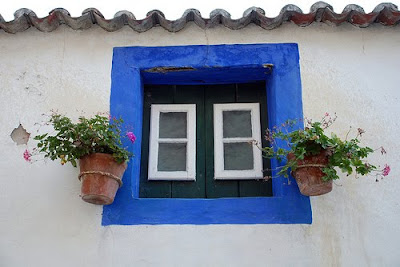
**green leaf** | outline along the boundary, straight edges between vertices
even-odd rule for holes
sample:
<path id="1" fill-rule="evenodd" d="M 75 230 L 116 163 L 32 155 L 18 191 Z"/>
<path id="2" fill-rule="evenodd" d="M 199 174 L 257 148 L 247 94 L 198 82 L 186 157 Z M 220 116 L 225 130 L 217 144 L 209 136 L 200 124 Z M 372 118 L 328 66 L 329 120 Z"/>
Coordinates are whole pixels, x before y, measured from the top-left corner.
<path id="1" fill-rule="evenodd" d="M 70 161 L 73 167 L 77 167 L 77 164 L 75 159 L 71 159 Z"/>
<path id="2" fill-rule="evenodd" d="M 33 137 L 40 142 L 37 145 L 38 151 L 48 158 L 55 160 L 59 158 L 63 158 L 74 166 L 76 166 L 76 160 L 91 153 L 100 152 L 112 154 L 122 161 L 126 161 L 133 155 L 124 148 L 121 141 L 121 128 L 123 121 L 122 119 L 115 120 L 110 126 L 108 117 L 97 115 L 91 118 L 80 117 L 77 123 L 73 123 L 70 118 L 57 114 L 53 114 L 49 121 L 53 126 L 55 134 L 51 137 L 47 133 Z"/>

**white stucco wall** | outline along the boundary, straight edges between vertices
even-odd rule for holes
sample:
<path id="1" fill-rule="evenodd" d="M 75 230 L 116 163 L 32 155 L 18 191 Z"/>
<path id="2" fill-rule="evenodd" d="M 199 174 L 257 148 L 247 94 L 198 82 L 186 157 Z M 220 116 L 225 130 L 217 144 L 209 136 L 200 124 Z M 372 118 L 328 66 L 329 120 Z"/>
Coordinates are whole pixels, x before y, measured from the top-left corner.
<path id="1" fill-rule="evenodd" d="M 43 33 L 33 29 L 13 35 L 0 32 L 0 242 L 0 266 L 400 266 L 400 221 L 399 138 L 400 124 L 398 118 L 400 111 L 400 28 L 375 25 L 365 29 L 359 29 L 349 25 L 334 27 L 323 24 L 315 24 L 305 28 L 287 24 L 269 32 L 253 25 L 239 31 L 233 31 L 220 27 L 205 31 L 191 25 L 178 33 L 170 33 L 160 28 L 139 34 L 126 27 L 118 32 L 109 33 L 97 28 L 77 32 L 63 26 L 51 33 Z M 57 162 L 37 162 L 31 165 L 23 161 L 22 154 L 26 146 L 18 146 L 10 139 L 10 132 L 21 123 L 30 132 L 35 134 L 35 123 L 42 120 L 41 114 L 54 109 L 75 117 L 83 113 L 87 115 L 101 111 L 108 111 L 109 105 L 112 48 L 116 46 L 158 46 L 199 44 L 278 43 L 292 42 L 299 43 L 304 112 L 307 117 L 319 118 L 326 112 L 337 112 L 339 118 L 333 129 L 344 136 L 350 125 L 366 130 L 364 144 L 374 147 L 384 146 L 388 152 L 386 158 L 377 154 L 371 158 L 374 162 L 391 164 L 393 170 L 388 178 L 378 183 L 371 177 L 357 179 L 347 178 L 339 180 L 330 194 L 311 198 L 313 214 L 313 225 L 221 225 L 101 226 L 101 207 L 85 203 L 79 199 L 80 185 L 77 179 L 78 170 L 70 166 L 62 166 Z M 28 145 L 33 146 L 32 139 Z"/>

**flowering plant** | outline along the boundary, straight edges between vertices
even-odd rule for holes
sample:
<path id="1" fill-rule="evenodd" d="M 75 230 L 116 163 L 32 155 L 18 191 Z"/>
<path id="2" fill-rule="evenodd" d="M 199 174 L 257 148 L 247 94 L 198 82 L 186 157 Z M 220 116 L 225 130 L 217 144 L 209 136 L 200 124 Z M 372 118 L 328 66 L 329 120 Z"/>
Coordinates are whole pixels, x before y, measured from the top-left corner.
<path id="1" fill-rule="evenodd" d="M 121 129 L 122 119 L 110 118 L 105 116 L 97 115 L 91 118 L 80 117 L 78 123 L 73 123 L 71 119 L 65 116 L 59 114 L 53 113 L 50 117 L 48 124 L 52 124 L 54 128 L 54 133 L 47 133 L 35 136 L 34 139 L 38 141 L 37 146 L 32 153 L 25 149 L 24 156 L 25 161 L 31 161 L 32 154 L 44 154 L 44 157 L 53 160 L 60 159 L 62 166 L 69 161 L 75 168 L 77 164 L 76 160 L 82 158 L 83 156 L 95 153 L 101 153 L 112 154 L 116 162 L 121 163 L 128 161 L 132 154 L 122 146 L 121 137 Z M 136 139 L 135 135 L 131 132 L 127 132 L 126 137 L 133 143 Z"/>
<path id="2" fill-rule="evenodd" d="M 321 169 L 325 175 L 322 179 L 325 181 L 339 179 L 337 172 L 336 167 L 348 176 L 355 172 L 355 174 L 365 175 L 374 173 L 377 178 L 389 175 L 390 167 L 386 163 L 383 169 L 380 169 L 376 166 L 371 164 L 366 161 L 367 156 L 377 150 L 380 150 L 381 154 L 386 154 L 385 148 L 381 147 L 375 150 L 369 147 L 364 147 L 360 146 L 360 140 L 365 131 L 360 128 L 357 129 L 357 133 L 355 137 L 348 140 L 350 129 L 344 140 L 340 139 L 336 134 L 332 133 L 331 136 L 326 135 L 325 130 L 331 126 L 337 118 L 336 113 L 333 117 L 326 113 L 320 121 L 314 122 L 311 120 L 305 120 L 305 129 L 290 131 L 298 122 L 298 120 L 288 120 L 279 127 L 276 126 L 272 129 L 267 129 L 265 138 L 270 142 L 270 147 L 262 148 L 263 156 L 267 158 L 276 158 L 279 162 L 288 157 L 288 159 L 285 165 L 280 168 L 278 175 L 282 175 L 288 177 L 289 170 L 295 171 L 298 166 L 298 161 L 303 160 L 305 156 L 316 155 L 320 154 L 324 149 L 329 159 L 327 166 Z M 281 140 L 287 143 L 288 149 L 280 148 L 277 147 L 277 140 Z"/>

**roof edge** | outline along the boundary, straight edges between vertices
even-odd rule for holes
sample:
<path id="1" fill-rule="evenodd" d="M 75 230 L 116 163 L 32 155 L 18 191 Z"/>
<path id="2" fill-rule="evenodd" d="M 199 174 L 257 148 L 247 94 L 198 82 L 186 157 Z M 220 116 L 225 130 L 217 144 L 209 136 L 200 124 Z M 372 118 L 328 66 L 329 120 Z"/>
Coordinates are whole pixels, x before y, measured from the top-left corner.
<path id="1" fill-rule="evenodd" d="M 5 21 L 0 13 L 0 29 L 11 34 L 24 31 L 32 27 L 44 32 L 51 32 L 57 29 L 61 25 L 66 25 L 75 30 L 83 30 L 88 29 L 96 24 L 103 29 L 110 32 L 116 31 L 125 26 L 129 26 L 133 30 L 137 32 L 144 32 L 154 27 L 159 26 L 170 32 L 177 32 L 183 29 L 189 22 L 193 22 L 202 29 L 211 28 L 220 24 L 232 30 L 238 30 L 244 28 L 250 24 L 255 24 L 266 30 L 271 30 L 277 28 L 284 23 L 291 22 L 302 27 L 307 26 L 314 22 L 320 22 L 338 26 L 344 23 L 349 23 L 360 28 L 364 28 L 376 23 L 386 26 L 394 26 L 399 24 L 400 20 L 400 12 L 397 6 L 391 3 L 382 3 L 376 6 L 374 10 L 370 13 L 366 13 L 362 7 L 352 4 L 346 6 L 341 13 L 335 13 L 332 6 L 324 2 L 316 2 L 310 8 L 310 12 L 305 14 L 297 5 L 287 5 L 282 8 L 278 16 L 270 18 L 265 16 L 265 12 L 262 8 L 256 7 L 251 7 L 244 11 L 243 16 L 237 19 L 232 19 L 230 14 L 226 10 L 220 9 L 216 9 L 211 12 L 208 18 L 202 17 L 200 11 L 193 9 L 187 9 L 180 18 L 173 20 L 167 20 L 162 12 L 158 10 L 149 11 L 144 19 L 136 19 L 133 13 L 125 10 L 117 12 L 112 19 L 105 19 L 101 12 L 94 8 L 85 9 L 80 17 L 72 17 L 66 9 L 61 8 L 57 8 L 49 12 L 48 16 L 41 18 L 37 17 L 34 11 L 24 8 L 17 10 L 14 14 L 14 20 L 10 21 Z"/>

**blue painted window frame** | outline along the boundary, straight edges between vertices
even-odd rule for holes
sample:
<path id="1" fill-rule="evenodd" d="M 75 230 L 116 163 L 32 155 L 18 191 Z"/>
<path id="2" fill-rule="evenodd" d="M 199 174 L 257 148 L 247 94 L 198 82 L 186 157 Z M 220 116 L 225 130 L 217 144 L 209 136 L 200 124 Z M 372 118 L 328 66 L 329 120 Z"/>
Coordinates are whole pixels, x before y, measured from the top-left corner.
<path id="1" fill-rule="evenodd" d="M 103 208 L 102 225 L 179 224 L 312 224 L 312 212 L 309 198 L 301 195 L 293 178 L 288 179 L 281 177 L 272 179 L 273 197 L 222 198 L 218 199 L 177 199 L 139 198 L 139 184 L 142 132 L 143 90 L 144 84 L 214 84 L 248 82 L 256 80 L 266 80 L 266 85 L 269 126 L 279 125 L 290 118 L 302 118 L 302 97 L 298 45 L 291 43 L 278 44 L 218 45 L 210 45 L 155 47 L 115 47 L 113 53 L 110 111 L 113 116 L 122 117 L 129 128 L 133 127 L 137 140 L 134 145 L 127 144 L 135 155 L 129 163 L 123 178 L 124 186 L 120 188 L 113 204 Z M 274 169 L 280 165 L 273 159 L 270 165 Z M 276 170 L 271 174 L 276 177 Z"/>

